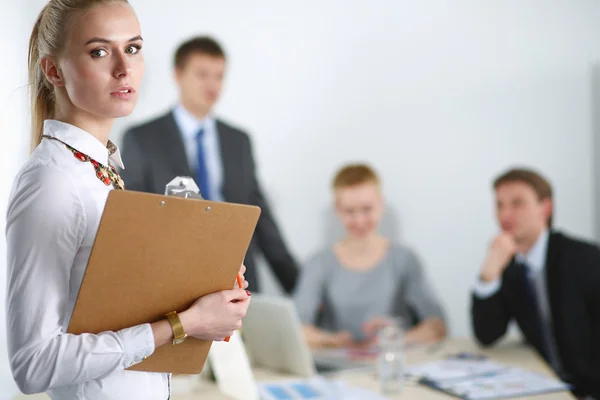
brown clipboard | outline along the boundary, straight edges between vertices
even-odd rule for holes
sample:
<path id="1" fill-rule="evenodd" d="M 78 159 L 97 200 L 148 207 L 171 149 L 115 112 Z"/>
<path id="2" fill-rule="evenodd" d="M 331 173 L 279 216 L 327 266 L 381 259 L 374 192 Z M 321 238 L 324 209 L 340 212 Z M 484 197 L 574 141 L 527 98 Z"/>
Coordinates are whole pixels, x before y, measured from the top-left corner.
<path id="1" fill-rule="evenodd" d="M 199 297 L 219 291 L 233 288 L 256 226 L 261 211 L 260 207 L 129 191 L 112 190 L 109 194 L 69 326 L 68 333 L 78 334 L 114 331 L 144 323 L 151 323 L 165 318 L 165 314 L 171 311 L 184 311 Z M 127 370 L 183 374 L 196 374 L 201 372 L 213 341 L 188 338 L 183 343 L 175 345 L 169 344 L 156 348 L 153 354 Z"/>

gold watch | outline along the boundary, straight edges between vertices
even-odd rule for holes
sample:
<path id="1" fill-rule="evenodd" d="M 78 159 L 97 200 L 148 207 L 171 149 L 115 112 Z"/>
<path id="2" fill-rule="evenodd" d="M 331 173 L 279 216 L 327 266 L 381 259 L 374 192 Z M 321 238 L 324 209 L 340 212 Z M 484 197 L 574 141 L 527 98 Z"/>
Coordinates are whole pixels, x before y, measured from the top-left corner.
<path id="1" fill-rule="evenodd" d="M 178 344 L 183 343 L 187 336 L 185 332 L 182 324 L 179 317 L 175 311 L 173 311 L 166 314 L 166 316 L 171 326 L 174 336 L 172 344 L 174 345 Z"/>

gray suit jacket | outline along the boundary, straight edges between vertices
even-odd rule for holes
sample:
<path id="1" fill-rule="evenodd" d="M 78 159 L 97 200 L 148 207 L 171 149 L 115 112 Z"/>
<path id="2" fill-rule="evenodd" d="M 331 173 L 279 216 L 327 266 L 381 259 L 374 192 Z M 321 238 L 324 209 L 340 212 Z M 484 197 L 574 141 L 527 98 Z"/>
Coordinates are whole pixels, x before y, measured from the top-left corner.
<path id="1" fill-rule="evenodd" d="M 246 279 L 250 284 L 249 289 L 253 291 L 259 291 L 254 255 L 258 250 L 262 251 L 272 270 L 286 292 L 291 293 L 295 285 L 298 272 L 297 264 L 286 247 L 269 207 L 262 193 L 256 175 L 250 140 L 247 134 L 217 119 L 216 126 L 219 138 L 223 171 L 223 182 L 222 193 L 225 201 L 259 206 L 262 211 L 254 236 L 245 259 L 245 264 L 247 268 Z M 182 138 L 172 112 L 138 126 L 132 127 L 125 133 L 121 150 L 125 168 L 121 173 L 126 189 L 159 194 L 164 193 L 165 185 L 176 176 L 194 176 L 189 167 Z"/>

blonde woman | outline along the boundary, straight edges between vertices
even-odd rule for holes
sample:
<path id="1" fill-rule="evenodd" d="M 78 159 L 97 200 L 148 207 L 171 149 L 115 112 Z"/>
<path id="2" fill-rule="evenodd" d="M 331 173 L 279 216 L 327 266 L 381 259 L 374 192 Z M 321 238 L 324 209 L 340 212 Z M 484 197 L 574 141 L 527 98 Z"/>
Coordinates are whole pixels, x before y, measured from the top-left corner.
<path id="1" fill-rule="evenodd" d="M 333 186 L 337 215 L 346 232 L 346 237 L 310 258 L 302 270 L 295 294 L 295 299 L 307 342 L 312 348 L 364 345 L 371 342 L 377 329 L 393 319 L 400 319 L 407 330 L 405 337 L 407 342 L 426 342 L 437 341 L 446 335 L 443 310 L 427 279 L 419 260 L 412 250 L 376 233 L 383 213 L 383 202 L 379 177 L 369 165 L 355 164 L 343 167 L 335 176 Z"/>
<path id="2" fill-rule="evenodd" d="M 15 178 L 8 209 L 6 230 L 8 251 L 7 322 L 9 359 L 14 378 L 23 393 L 46 392 L 53 399 L 169 399 L 170 374 L 124 371 L 153 353 L 156 347 L 173 344 L 173 329 L 168 319 L 132 327 L 116 332 L 76 335 L 66 332 L 109 190 L 123 189 L 124 185 L 112 164 L 121 164 L 118 148 L 108 138 L 115 118 L 129 115 L 133 110 L 144 71 L 143 41 L 139 23 L 131 6 L 124 0 L 50 0 L 40 13 L 31 35 L 29 53 L 29 74 L 32 96 L 32 154 Z M 249 303 L 250 293 L 241 288 L 204 296 L 178 316 L 188 336 L 211 340 L 221 340 L 239 328 Z"/>

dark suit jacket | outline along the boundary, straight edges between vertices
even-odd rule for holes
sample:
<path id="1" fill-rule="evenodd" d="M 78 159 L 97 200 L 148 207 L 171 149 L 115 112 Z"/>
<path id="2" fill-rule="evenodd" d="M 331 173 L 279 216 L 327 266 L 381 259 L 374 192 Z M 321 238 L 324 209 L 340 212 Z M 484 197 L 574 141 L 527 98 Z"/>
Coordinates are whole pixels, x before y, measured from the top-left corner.
<path id="1" fill-rule="evenodd" d="M 245 259 L 247 269 L 246 276 L 251 291 L 259 291 L 254 255 L 260 249 L 286 292 L 291 293 L 295 284 L 298 271 L 296 263 L 285 244 L 268 205 L 262 193 L 256 175 L 250 140 L 247 134 L 217 119 L 216 126 L 219 138 L 223 168 L 223 182 L 222 193 L 225 201 L 259 206 L 262 211 L 254 236 Z M 168 114 L 128 130 L 124 135 L 122 147 L 122 156 L 125 167 L 121 174 L 125 183 L 126 189 L 145 192 L 163 194 L 167 183 L 177 176 L 194 176 L 189 167 L 182 138 L 172 113 Z"/>
<path id="2" fill-rule="evenodd" d="M 574 239 L 557 232 L 552 232 L 549 237 L 546 265 L 545 269 L 550 307 L 553 325 L 553 332 L 561 361 L 566 374 L 565 380 L 574 385 L 574 393 L 579 396 L 589 395 L 600 400 L 600 250 L 597 246 Z M 547 360 L 542 347 L 542 339 L 536 328 L 533 309 L 526 300 L 526 290 L 523 279 L 513 260 L 503 273 L 501 290 L 487 299 L 481 299 L 474 295 L 472 299 L 472 322 L 476 337 L 484 345 L 491 345 L 505 334 L 509 322 L 514 319 L 528 342 Z"/>

